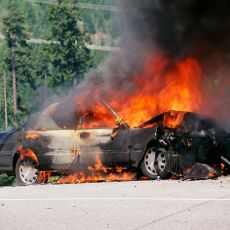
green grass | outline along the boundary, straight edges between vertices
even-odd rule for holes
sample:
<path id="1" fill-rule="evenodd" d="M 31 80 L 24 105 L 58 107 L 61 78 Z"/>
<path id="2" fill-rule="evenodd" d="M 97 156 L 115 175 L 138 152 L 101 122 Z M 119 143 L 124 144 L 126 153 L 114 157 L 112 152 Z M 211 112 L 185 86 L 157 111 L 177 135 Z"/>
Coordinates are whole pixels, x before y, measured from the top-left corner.
<path id="1" fill-rule="evenodd" d="M 0 187 L 3 186 L 15 186 L 17 185 L 16 180 L 17 179 L 13 176 L 9 176 L 6 174 L 0 174 Z M 50 177 L 47 183 L 54 183 L 61 177 L 59 176 L 54 176 Z"/>
<path id="2" fill-rule="evenodd" d="M 15 184 L 15 177 L 13 176 L 9 176 L 6 174 L 0 174 L 0 186 L 11 186 Z"/>

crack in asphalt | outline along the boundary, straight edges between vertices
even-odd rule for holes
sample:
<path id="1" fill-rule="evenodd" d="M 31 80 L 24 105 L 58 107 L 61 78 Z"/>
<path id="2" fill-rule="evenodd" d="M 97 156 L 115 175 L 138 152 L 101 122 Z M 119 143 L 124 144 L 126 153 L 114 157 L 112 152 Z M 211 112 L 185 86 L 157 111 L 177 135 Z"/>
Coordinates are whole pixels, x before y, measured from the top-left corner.
<path id="1" fill-rule="evenodd" d="M 133 229 L 134 230 L 138 230 L 143 229 L 151 225 L 161 221 L 170 217 L 175 216 L 186 211 L 202 206 L 203 206 L 209 203 L 217 201 L 218 200 L 211 200 L 204 202 L 194 205 L 191 206 L 185 209 L 180 210 L 176 212 L 170 214 L 157 219 L 145 224 Z M 230 196 L 230 195 L 228 195 L 223 197 L 217 198 L 220 199 L 224 199 Z"/>

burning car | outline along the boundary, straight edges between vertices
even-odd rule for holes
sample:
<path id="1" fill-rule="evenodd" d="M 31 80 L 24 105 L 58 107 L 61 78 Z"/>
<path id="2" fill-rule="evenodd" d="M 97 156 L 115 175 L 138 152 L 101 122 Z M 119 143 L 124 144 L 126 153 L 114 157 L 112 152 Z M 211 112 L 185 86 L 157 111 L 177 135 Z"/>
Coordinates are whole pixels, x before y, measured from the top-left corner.
<path id="1" fill-rule="evenodd" d="M 80 171 L 93 166 L 100 162 L 104 167 L 109 168 L 124 166 L 131 170 L 142 173 L 150 179 L 155 179 L 159 177 L 163 179 L 167 178 L 173 174 L 179 176 L 183 176 L 184 168 L 191 168 L 196 163 L 204 163 L 212 166 L 214 165 L 229 164 L 230 156 L 230 134 L 213 120 L 192 112 L 170 111 L 163 113 L 136 127 L 130 127 L 117 113 L 109 104 L 103 102 L 104 107 L 116 118 L 115 127 L 103 127 L 103 122 L 94 122 L 98 119 L 95 114 L 88 111 L 81 111 L 75 112 L 72 120 L 68 118 L 68 123 L 63 121 L 63 115 L 59 117 L 58 109 L 62 109 L 60 104 L 53 104 L 44 112 L 33 118 L 37 122 L 31 121 L 19 129 L 8 131 L 0 132 L 0 170 L 6 172 L 15 174 L 20 185 L 27 185 L 36 183 L 41 175 L 40 171 L 63 173 Z"/>

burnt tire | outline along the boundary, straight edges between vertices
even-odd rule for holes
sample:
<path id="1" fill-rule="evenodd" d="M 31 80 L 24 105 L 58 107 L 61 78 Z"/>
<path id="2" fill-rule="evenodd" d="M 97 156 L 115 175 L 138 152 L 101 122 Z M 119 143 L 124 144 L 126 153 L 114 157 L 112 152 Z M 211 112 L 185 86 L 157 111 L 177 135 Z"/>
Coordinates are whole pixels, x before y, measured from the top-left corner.
<path id="1" fill-rule="evenodd" d="M 144 155 L 143 161 L 142 161 L 141 165 L 141 169 L 144 175 L 150 179 L 157 179 L 158 175 L 160 178 L 161 179 L 166 179 L 170 177 L 170 161 L 168 153 L 166 149 L 162 147 L 158 147 L 152 146 L 147 149 Z"/>
<path id="2" fill-rule="evenodd" d="M 15 169 L 16 178 L 18 185 L 28 185 L 37 184 L 39 172 L 37 164 L 33 159 L 29 158 L 21 159 L 19 156 L 19 160 L 18 158 Z"/>

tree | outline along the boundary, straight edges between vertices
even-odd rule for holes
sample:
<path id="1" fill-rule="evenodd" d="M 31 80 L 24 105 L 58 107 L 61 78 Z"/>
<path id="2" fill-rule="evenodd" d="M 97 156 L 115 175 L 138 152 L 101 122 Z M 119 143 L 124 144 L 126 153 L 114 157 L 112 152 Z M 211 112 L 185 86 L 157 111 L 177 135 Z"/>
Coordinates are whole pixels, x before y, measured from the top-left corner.
<path id="1" fill-rule="evenodd" d="M 96 29 L 91 17 L 90 14 L 85 14 L 85 15 L 84 19 L 85 18 L 84 25 L 85 29 L 84 27 L 86 33 L 94 34 L 96 33 Z"/>
<path id="2" fill-rule="evenodd" d="M 66 0 L 58 0 L 57 5 L 53 5 L 50 12 L 51 34 L 51 40 L 56 42 L 51 42 L 51 44 L 47 45 L 49 60 L 52 64 L 53 68 L 51 74 L 48 80 L 48 84 L 53 87 L 62 85 L 67 86 L 73 86 L 83 78 L 85 72 L 87 72 L 91 66 L 91 57 L 90 52 L 86 45 L 89 39 L 84 32 L 82 32 L 78 25 L 79 23 L 79 11 L 76 5 L 76 1 Z"/>
<path id="3" fill-rule="evenodd" d="M 31 76 L 31 61 L 30 46 L 27 44 L 26 39 L 27 37 L 25 31 L 25 20 L 23 15 L 19 9 L 16 0 L 13 0 L 10 5 L 8 15 L 3 18 L 3 23 L 4 29 L 3 27 L 4 34 L 6 38 L 7 43 L 8 53 L 5 59 L 5 62 L 9 70 L 12 74 L 13 101 L 14 126 L 17 126 L 17 116 L 19 115 L 18 108 L 22 112 L 26 112 L 26 107 L 24 102 L 25 90 L 24 86 L 28 84 L 31 85 L 33 84 L 33 80 Z M 20 90 L 16 90 L 19 86 Z"/>

